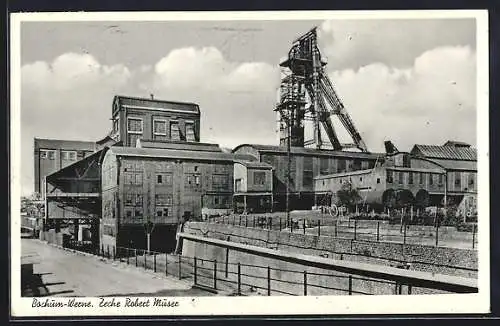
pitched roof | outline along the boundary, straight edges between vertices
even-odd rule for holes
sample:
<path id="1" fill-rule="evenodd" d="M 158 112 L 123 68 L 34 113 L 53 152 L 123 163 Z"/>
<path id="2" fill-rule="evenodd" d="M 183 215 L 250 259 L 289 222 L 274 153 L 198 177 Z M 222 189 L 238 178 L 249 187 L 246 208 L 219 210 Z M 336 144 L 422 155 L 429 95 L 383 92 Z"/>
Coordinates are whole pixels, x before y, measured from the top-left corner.
<path id="1" fill-rule="evenodd" d="M 254 159 L 253 157 L 246 155 L 238 155 L 220 152 L 200 151 L 169 149 L 146 148 L 124 147 L 113 147 L 110 148 L 110 152 L 118 156 L 140 157 L 151 158 L 181 159 L 200 161 L 227 161 L 232 162 L 237 159 L 246 160 Z"/>
<path id="2" fill-rule="evenodd" d="M 430 158 L 443 159 L 458 160 L 477 161 L 477 152 L 475 148 L 468 147 L 447 145 L 448 146 L 426 145 L 422 145 L 416 144 L 413 148 L 411 152 L 413 154 L 419 154 L 425 157 Z"/>
<path id="3" fill-rule="evenodd" d="M 380 158 L 384 156 L 384 154 L 378 153 L 354 152 L 346 151 L 338 151 L 326 149 L 322 149 L 320 150 L 312 148 L 298 147 L 291 147 L 291 153 L 298 155 L 323 156 L 332 156 L 354 158 L 368 158 L 375 159 L 378 157 Z M 285 146 L 266 145 L 254 144 L 242 144 L 233 149 L 233 153 L 243 146 L 247 146 L 252 147 L 256 150 L 260 152 L 279 153 L 287 153 L 287 147 Z"/>
<path id="4" fill-rule="evenodd" d="M 117 101 L 120 105 L 124 105 L 141 107 L 162 109 L 171 110 L 176 110 L 195 113 L 200 114 L 200 110 L 198 104 L 187 102 L 167 101 L 147 98 L 143 98 L 124 96 L 117 95 L 114 100 Z"/>

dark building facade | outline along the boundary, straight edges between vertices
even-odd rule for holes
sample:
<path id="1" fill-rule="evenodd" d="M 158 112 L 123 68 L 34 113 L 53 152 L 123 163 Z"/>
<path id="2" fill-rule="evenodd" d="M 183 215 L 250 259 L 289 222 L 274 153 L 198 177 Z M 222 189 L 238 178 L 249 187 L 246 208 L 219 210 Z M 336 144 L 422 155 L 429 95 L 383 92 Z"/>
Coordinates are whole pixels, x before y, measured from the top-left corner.
<path id="1" fill-rule="evenodd" d="M 155 227 L 151 236 L 151 250 L 174 250 L 176 226 L 185 219 L 200 218 L 204 209 L 220 209 L 231 210 L 233 193 L 233 155 L 228 153 L 187 149 L 111 147 L 107 152 L 102 163 L 102 204 L 101 243 L 106 246 L 126 246 L 138 248 L 146 248 L 146 238 L 144 224 L 148 221 L 154 223 Z"/>
<path id="2" fill-rule="evenodd" d="M 34 138 L 34 191 L 42 194 L 42 198 L 45 198 L 45 177 L 94 153 L 96 146 L 95 142 L 85 141 L 59 140 L 53 139 L 48 139 Z"/>
<path id="3" fill-rule="evenodd" d="M 319 175 L 360 170 L 374 168 L 376 161 L 382 158 L 383 154 L 326 150 L 319 150 L 310 148 L 298 147 L 291 147 L 290 156 L 290 179 L 291 209 L 310 209 L 315 205 L 314 186 L 314 177 Z M 287 148 L 282 146 L 261 145 L 251 144 L 244 144 L 234 148 L 233 153 L 248 155 L 252 156 L 256 161 L 266 163 L 273 167 L 273 205 L 275 210 L 284 210 L 286 207 L 286 192 L 288 163 Z"/>

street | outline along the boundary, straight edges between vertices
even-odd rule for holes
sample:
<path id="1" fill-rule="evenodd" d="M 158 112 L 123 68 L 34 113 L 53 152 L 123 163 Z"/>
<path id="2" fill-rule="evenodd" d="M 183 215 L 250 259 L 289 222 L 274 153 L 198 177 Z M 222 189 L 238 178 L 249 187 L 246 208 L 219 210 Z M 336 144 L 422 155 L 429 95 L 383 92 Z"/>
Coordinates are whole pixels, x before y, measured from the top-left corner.
<path id="1" fill-rule="evenodd" d="M 191 283 L 180 281 L 176 279 L 148 272 L 134 266 L 128 266 L 122 263 L 105 260 L 98 257 L 75 253 L 54 247 L 35 239 L 22 239 L 22 257 L 30 257 L 34 262 L 33 271 L 34 277 L 32 282 L 34 286 L 30 296 L 132 296 L 202 296 L 211 294 L 197 289 L 191 289 Z"/>

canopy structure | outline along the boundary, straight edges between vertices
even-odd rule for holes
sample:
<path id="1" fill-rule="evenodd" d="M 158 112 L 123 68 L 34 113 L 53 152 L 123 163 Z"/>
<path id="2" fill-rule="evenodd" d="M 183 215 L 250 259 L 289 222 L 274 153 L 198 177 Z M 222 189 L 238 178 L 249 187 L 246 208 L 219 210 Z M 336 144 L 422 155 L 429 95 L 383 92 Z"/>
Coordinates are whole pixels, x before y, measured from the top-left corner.
<path id="1" fill-rule="evenodd" d="M 104 156 L 106 148 L 96 152 L 89 156 L 51 174 L 46 177 L 46 219 L 98 219 L 101 213 L 101 168 L 100 164 Z"/>

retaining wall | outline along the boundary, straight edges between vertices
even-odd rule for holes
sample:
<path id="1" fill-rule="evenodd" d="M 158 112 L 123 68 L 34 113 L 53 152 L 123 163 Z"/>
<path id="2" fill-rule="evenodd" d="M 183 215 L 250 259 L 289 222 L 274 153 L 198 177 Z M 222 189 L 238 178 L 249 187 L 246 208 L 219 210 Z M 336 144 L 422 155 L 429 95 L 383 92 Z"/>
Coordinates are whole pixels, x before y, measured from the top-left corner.
<path id="1" fill-rule="evenodd" d="M 184 232 L 222 240 L 226 240 L 269 248 L 304 254 L 329 257 L 335 259 L 339 259 L 392 266 L 400 266 L 411 262 L 410 269 L 415 270 L 466 277 L 477 277 L 477 272 L 472 270 L 477 269 L 477 251 L 473 250 L 420 245 L 345 239 L 307 234 L 273 231 L 256 228 L 233 226 L 225 224 L 220 224 L 200 222 L 188 222 L 185 226 Z"/>

